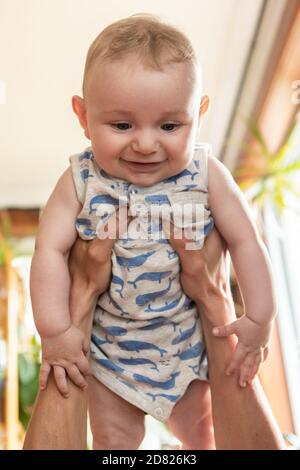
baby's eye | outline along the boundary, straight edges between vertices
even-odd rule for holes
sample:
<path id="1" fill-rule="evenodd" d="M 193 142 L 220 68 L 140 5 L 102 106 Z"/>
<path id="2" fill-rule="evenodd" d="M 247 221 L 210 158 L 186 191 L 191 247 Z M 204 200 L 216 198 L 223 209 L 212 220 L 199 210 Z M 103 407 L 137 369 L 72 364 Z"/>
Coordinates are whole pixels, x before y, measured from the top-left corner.
<path id="1" fill-rule="evenodd" d="M 172 123 L 166 123 L 162 125 L 161 128 L 166 131 L 170 132 L 175 130 L 176 128 L 180 127 L 180 124 Z"/>
<path id="2" fill-rule="evenodd" d="M 131 126 L 131 124 L 126 122 L 120 122 L 118 123 L 112 123 L 111 126 L 118 129 L 119 130 L 128 130 Z"/>

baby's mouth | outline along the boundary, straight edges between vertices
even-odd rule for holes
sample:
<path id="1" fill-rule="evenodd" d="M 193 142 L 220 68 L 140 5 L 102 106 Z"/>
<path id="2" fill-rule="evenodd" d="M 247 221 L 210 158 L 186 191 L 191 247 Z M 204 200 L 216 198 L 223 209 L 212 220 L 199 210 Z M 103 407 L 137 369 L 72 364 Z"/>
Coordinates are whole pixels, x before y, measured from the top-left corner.
<path id="1" fill-rule="evenodd" d="M 163 162 L 151 162 L 145 163 L 122 160 L 128 167 L 134 169 L 134 170 L 149 171 L 154 170 L 160 166 Z"/>

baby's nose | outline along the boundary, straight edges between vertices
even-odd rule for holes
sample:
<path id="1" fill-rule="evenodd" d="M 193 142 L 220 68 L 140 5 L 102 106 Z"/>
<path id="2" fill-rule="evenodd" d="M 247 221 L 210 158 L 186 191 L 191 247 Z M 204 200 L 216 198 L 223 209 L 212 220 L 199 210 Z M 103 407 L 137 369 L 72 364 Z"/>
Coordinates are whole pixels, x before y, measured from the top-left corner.
<path id="1" fill-rule="evenodd" d="M 159 145 L 159 144 L 152 132 L 148 131 L 144 131 L 139 133 L 135 138 L 132 143 L 132 149 L 136 152 L 145 155 L 153 154 L 153 153 L 157 152 Z"/>

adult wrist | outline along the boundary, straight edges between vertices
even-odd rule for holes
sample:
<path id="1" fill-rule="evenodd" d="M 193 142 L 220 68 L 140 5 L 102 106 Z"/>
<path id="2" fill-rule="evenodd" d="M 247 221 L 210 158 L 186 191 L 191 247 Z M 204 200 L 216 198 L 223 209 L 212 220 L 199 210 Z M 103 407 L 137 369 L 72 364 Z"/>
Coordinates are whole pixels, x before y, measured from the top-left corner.
<path id="1" fill-rule="evenodd" d="M 204 299 L 199 299 L 195 302 L 201 318 L 203 318 L 210 323 L 212 327 L 217 326 L 235 321 L 236 317 L 233 303 L 230 297 L 228 297 L 221 293 L 218 294 L 212 295 Z"/>

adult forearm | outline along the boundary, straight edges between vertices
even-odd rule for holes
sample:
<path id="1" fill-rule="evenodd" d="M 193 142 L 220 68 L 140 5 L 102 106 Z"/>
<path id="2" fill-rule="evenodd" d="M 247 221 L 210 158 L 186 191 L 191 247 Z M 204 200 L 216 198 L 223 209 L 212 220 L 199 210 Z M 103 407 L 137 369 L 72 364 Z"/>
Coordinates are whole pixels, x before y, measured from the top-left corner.
<path id="1" fill-rule="evenodd" d="M 229 300 L 224 300 L 222 296 L 214 299 L 206 304 L 202 301 L 196 302 L 200 315 L 205 341 L 209 367 L 209 379 L 211 388 L 214 429 L 217 449 L 244 449 L 253 450 L 258 449 L 267 450 L 284 448 L 284 442 L 279 428 L 270 409 L 258 380 L 256 378 L 253 384 L 243 388 L 239 386 L 237 375 L 227 376 L 225 371 L 232 358 L 237 340 L 234 335 L 223 338 L 215 337 L 212 333 L 212 329 L 220 321 L 225 324 L 230 322 L 235 317 L 234 308 L 229 296 Z"/>
<path id="2" fill-rule="evenodd" d="M 67 330 L 71 324 L 71 320 L 69 310 L 69 301 L 70 279 L 66 260 L 62 254 L 52 249 L 37 249 L 34 254 L 31 267 L 30 284 L 30 288 L 31 298 L 34 320 L 38 331 L 41 336 L 53 336 L 61 333 Z"/>

